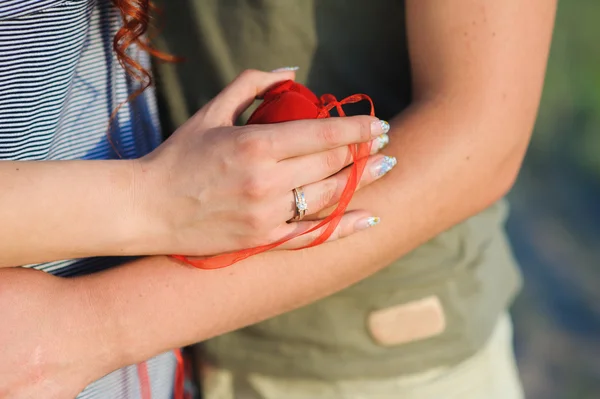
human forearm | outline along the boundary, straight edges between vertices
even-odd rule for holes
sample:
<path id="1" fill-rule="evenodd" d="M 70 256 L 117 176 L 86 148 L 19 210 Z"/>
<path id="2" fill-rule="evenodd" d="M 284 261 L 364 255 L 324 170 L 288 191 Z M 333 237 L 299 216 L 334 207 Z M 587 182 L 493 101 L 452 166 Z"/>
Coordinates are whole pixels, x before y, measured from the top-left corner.
<path id="1" fill-rule="evenodd" d="M 2 187 L 0 198 L 0 266 L 12 266 L 63 259 L 92 256 L 129 254 L 135 252 L 139 232 L 143 231 L 139 225 L 140 216 L 137 212 L 133 175 L 134 161 L 45 161 L 25 162 L 1 161 L 0 166 L 0 180 Z"/>

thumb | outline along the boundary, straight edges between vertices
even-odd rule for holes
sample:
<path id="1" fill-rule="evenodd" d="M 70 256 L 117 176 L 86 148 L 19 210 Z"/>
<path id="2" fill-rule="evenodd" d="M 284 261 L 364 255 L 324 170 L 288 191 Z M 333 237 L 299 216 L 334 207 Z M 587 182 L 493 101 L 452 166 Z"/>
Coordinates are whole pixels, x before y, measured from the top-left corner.
<path id="1" fill-rule="evenodd" d="M 291 69 L 283 69 L 270 72 L 266 72 L 255 70 L 245 70 L 235 79 L 216 97 L 210 102 L 210 112 L 206 115 L 212 122 L 220 124 L 234 124 L 236 120 L 253 102 L 257 97 L 262 95 L 266 90 L 275 84 L 283 81 L 295 78 L 295 72 Z"/>

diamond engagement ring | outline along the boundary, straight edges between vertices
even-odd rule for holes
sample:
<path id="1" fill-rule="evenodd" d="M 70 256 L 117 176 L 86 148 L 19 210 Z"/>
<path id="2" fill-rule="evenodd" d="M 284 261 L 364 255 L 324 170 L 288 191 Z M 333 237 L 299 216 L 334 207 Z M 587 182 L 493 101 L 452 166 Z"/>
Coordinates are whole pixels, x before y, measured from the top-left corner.
<path id="1" fill-rule="evenodd" d="M 302 187 L 297 187 L 292 190 L 295 199 L 296 211 L 296 215 L 290 220 L 295 221 L 299 221 L 303 219 L 308 209 L 308 206 L 306 202 L 304 192 Z"/>

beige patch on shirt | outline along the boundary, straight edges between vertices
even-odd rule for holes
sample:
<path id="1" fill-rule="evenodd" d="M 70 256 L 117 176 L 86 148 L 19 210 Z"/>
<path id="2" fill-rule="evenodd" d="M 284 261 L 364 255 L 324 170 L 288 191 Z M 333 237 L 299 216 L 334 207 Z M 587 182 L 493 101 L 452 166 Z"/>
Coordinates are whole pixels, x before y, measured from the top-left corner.
<path id="1" fill-rule="evenodd" d="M 440 334 L 446 329 L 446 320 L 443 308 L 439 299 L 437 296 L 430 296 L 422 299 L 378 310 L 371 312 L 368 318 L 368 327 L 372 336 L 377 343 L 384 346 L 398 345 L 412 342 L 432 337 Z"/>

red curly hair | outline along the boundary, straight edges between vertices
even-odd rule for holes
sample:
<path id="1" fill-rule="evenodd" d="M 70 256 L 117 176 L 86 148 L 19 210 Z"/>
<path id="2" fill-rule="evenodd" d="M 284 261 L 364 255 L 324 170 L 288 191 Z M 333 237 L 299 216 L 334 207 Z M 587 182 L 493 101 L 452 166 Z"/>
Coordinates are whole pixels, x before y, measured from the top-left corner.
<path id="1" fill-rule="evenodd" d="M 135 98 L 154 82 L 151 73 L 145 69 L 133 58 L 129 55 L 127 50 L 132 44 L 136 44 L 140 49 L 161 60 L 169 62 L 174 62 L 179 60 L 178 58 L 161 52 L 157 50 L 153 47 L 145 36 L 151 21 L 151 14 L 158 11 L 150 0 L 112 0 L 113 4 L 119 9 L 123 23 L 123 25 L 116 34 L 113 40 L 113 48 L 121 65 L 130 77 L 141 83 L 140 88 L 130 96 L 129 101 Z"/>
<path id="2" fill-rule="evenodd" d="M 138 62 L 128 54 L 129 47 L 134 43 L 140 50 L 148 52 L 151 55 L 163 61 L 172 62 L 180 61 L 180 58 L 158 51 L 151 45 L 149 40 L 146 36 L 151 20 L 151 13 L 158 11 L 150 0 L 111 0 L 115 7 L 119 9 L 123 24 L 116 34 L 113 40 L 113 48 L 120 64 L 129 76 L 140 83 L 140 87 L 114 109 L 108 121 L 107 137 L 108 141 L 118 157 L 123 158 L 112 137 L 111 128 L 118 112 L 124 104 L 133 100 L 141 94 L 153 83 L 152 75 Z"/>

